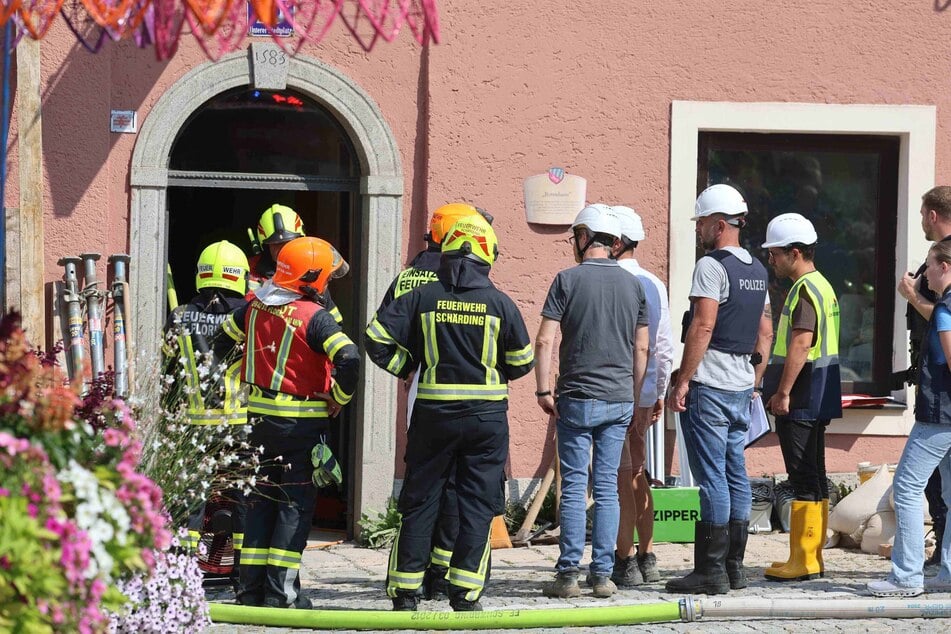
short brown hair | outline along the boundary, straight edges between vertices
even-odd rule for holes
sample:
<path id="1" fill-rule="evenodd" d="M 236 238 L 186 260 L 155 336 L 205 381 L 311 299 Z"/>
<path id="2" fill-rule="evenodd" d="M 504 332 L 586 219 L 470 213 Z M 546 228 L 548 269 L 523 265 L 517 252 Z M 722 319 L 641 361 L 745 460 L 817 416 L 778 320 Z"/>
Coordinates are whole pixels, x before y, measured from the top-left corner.
<path id="1" fill-rule="evenodd" d="M 951 221 L 951 186 L 936 186 L 927 192 L 921 197 L 924 205 L 927 210 L 934 210 L 944 221 Z"/>

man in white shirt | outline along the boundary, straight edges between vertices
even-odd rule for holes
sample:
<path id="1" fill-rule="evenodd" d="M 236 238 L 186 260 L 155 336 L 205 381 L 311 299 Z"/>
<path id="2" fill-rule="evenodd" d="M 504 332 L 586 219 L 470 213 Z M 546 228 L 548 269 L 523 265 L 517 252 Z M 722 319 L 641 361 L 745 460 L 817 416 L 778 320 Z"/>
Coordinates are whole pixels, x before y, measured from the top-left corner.
<path id="1" fill-rule="evenodd" d="M 638 264 L 633 251 L 645 237 L 642 219 L 633 209 L 623 206 L 611 206 L 621 225 L 621 239 L 616 245 L 612 255 L 621 267 L 639 279 L 645 291 L 648 315 L 649 348 L 648 363 L 641 393 L 637 395 L 635 413 L 628 432 L 618 472 L 618 489 L 620 505 L 620 519 L 612 578 L 619 587 L 658 582 L 660 578 L 653 551 L 653 501 L 650 487 L 644 470 L 646 459 L 646 434 L 651 425 L 661 418 L 673 360 L 673 348 L 667 291 L 663 282 Z M 634 549 L 633 532 L 636 527 L 639 542 L 636 554 Z"/>

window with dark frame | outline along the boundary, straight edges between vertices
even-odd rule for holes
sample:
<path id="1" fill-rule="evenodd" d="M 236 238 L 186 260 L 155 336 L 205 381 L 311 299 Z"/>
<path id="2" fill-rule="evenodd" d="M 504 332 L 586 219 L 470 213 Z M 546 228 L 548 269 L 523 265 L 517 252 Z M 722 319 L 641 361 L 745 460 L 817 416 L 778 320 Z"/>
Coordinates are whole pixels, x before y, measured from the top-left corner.
<path id="1" fill-rule="evenodd" d="M 819 236 L 815 263 L 837 292 L 841 318 L 839 350 L 843 392 L 888 396 L 892 362 L 895 298 L 898 166 L 900 141 L 898 137 L 878 136 L 700 132 L 699 140 L 697 192 L 712 184 L 725 183 L 736 187 L 746 198 L 750 211 L 746 228 L 741 233 L 741 245 L 767 265 L 767 252 L 761 248 L 769 220 L 782 213 L 797 212 L 812 220 Z M 777 321 L 790 281 L 776 279 L 770 268 L 770 301 Z"/>

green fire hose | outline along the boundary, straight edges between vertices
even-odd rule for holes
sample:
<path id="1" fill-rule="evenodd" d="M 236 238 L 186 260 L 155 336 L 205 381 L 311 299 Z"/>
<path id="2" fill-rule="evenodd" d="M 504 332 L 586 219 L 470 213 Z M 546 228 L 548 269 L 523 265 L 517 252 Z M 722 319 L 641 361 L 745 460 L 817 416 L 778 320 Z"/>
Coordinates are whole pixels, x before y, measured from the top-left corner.
<path id="1" fill-rule="evenodd" d="M 681 621 L 681 607 L 677 601 L 651 604 L 581 608 L 517 609 L 477 612 L 402 612 L 363 610 L 300 610 L 254 607 L 214 603 L 210 605 L 211 617 L 214 622 L 300 628 L 374 630 L 399 629 L 403 630 L 510 629 L 549 627 L 576 627 L 674 621 Z"/>

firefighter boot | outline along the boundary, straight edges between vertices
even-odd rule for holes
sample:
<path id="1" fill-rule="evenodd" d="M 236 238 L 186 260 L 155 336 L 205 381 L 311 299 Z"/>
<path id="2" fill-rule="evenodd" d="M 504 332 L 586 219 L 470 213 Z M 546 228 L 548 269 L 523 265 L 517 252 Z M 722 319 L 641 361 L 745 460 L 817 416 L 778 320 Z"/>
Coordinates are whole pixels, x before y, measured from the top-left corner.
<path id="1" fill-rule="evenodd" d="M 749 521 L 730 520 L 729 525 L 729 532 L 730 544 L 726 560 L 726 568 L 729 579 L 730 588 L 735 590 L 745 588 L 748 584 L 746 575 L 743 566 L 743 561 L 749 533 Z"/>
<path id="2" fill-rule="evenodd" d="M 422 597 L 427 600 L 439 600 L 448 598 L 448 582 L 447 578 L 448 570 L 444 567 L 431 564 L 426 570 L 421 588 L 422 588 Z"/>
<path id="3" fill-rule="evenodd" d="M 822 502 L 793 500 L 791 504 L 790 527 L 790 544 L 791 554 L 789 562 L 781 568 L 770 568 L 765 571 L 765 577 L 772 581 L 792 581 L 818 579 L 820 570 L 816 552 L 823 546 L 824 536 L 819 536 L 822 523 Z"/>
<path id="4" fill-rule="evenodd" d="M 726 560 L 730 545 L 729 525 L 725 524 L 719 525 L 701 521 L 695 523 L 695 566 L 693 571 L 684 577 L 668 581 L 665 587 L 667 592 L 687 594 L 723 594 L 729 592 L 730 584 L 726 569 Z"/>

